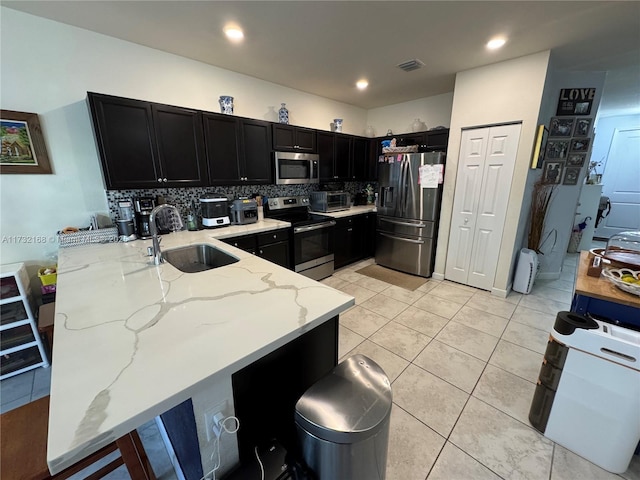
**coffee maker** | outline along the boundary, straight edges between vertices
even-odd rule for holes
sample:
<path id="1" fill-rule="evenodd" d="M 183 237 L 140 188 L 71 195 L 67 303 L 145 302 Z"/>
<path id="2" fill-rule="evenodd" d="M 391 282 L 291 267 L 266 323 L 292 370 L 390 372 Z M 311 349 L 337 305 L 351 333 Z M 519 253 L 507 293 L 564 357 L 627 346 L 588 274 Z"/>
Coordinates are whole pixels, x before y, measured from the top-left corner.
<path id="1" fill-rule="evenodd" d="M 133 202 L 129 199 L 118 201 L 118 218 L 116 221 L 121 241 L 126 242 L 136 239 L 134 220 L 134 209 Z"/>
<path id="2" fill-rule="evenodd" d="M 135 217 L 136 229 L 138 237 L 142 239 L 146 239 L 151 238 L 150 219 L 151 212 L 156 207 L 155 200 L 151 197 L 139 197 L 134 200 Z"/>

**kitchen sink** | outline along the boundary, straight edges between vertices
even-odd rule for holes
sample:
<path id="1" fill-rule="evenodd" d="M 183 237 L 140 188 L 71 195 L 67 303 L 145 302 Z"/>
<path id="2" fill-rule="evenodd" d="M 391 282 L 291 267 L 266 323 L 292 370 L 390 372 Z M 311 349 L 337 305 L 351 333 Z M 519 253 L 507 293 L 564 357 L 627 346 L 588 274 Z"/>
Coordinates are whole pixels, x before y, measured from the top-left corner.
<path id="1" fill-rule="evenodd" d="M 205 244 L 197 244 L 168 250 L 162 252 L 163 259 L 184 273 L 194 273 L 209 270 L 238 262 L 239 259 L 215 247 Z"/>

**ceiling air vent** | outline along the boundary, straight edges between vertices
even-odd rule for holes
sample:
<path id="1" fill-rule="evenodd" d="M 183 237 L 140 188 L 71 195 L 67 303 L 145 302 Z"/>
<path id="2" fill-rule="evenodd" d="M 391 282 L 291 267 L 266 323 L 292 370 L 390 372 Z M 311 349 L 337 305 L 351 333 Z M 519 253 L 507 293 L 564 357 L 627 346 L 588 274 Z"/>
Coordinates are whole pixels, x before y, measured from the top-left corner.
<path id="1" fill-rule="evenodd" d="M 417 59 L 413 59 L 399 64 L 398 63 L 397 67 L 407 72 L 413 71 L 422 68 L 425 64 L 421 61 Z"/>

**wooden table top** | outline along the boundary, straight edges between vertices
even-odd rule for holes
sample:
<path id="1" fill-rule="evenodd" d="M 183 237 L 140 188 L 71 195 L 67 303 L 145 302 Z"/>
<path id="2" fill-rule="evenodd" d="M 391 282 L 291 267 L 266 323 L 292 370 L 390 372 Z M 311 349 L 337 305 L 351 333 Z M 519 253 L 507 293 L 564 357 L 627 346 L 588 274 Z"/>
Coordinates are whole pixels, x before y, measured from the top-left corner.
<path id="1" fill-rule="evenodd" d="M 576 278 L 575 289 L 575 294 L 583 295 L 604 300 L 634 307 L 640 309 L 640 297 L 622 290 L 617 287 L 603 276 L 597 277 L 591 277 L 586 274 L 589 266 L 592 261 L 593 255 L 587 251 L 581 251 Z"/>

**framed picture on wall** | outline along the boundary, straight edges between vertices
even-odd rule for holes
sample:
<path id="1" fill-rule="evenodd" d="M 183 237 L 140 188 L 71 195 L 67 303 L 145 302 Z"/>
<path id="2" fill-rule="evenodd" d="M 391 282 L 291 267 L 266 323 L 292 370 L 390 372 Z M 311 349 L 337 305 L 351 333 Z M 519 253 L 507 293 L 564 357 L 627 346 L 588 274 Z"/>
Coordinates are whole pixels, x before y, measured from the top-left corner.
<path id="1" fill-rule="evenodd" d="M 0 174 L 48 174 L 52 173 L 41 128 L 37 114 L 5 110 L 0 110 Z"/>
<path id="2" fill-rule="evenodd" d="M 575 123 L 574 131 L 573 133 L 573 137 L 584 137 L 589 136 L 591 130 L 592 124 L 592 118 L 578 118 Z"/>
<path id="3" fill-rule="evenodd" d="M 569 154 L 567 158 L 567 167 L 581 167 L 585 164 L 586 154 Z"/>
<path id="4" fill-rule="evenodd" d="M 571 137 L 572 133 L 574 129 L 575 117 L 553 117 L 550 122 L 549 136 L 552 138 L 555 137 Z"/>
<path id="5" fill-rule="evenodd" d="M 555 160 L 564 159 L 567 155 L 569 151 L 569 140 L 556 140 L 550 138 L 547 144 L 546 152 L 545 156 L 545 160 Z"/>
<path id="6" fill-rule="evenodd" d="M 544 164 L 543 169 L 543 183 L 548 184 L 559 184 L 561 180 L 564 167 L 564 162 L 558 161 L 550 161 L 546 160 Z"/>
<path id="7" fill-rule="evenodd" d="M 564 176 L 562 184 L 565 185 L 575 185 L 578 183 L 578 179 L 580 175 L 581 169 L 580 167 L 567 167 L 565 170 Z"/>
<path id="8" fill-rule="evenodd" d="M 570 153 L 579 152 L 586 152 L 589 150 L 590 142 L 590 138 L 586 137 L 587 138 L 571 138 Z"/>

